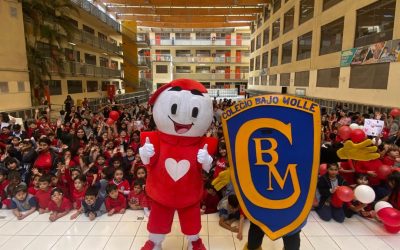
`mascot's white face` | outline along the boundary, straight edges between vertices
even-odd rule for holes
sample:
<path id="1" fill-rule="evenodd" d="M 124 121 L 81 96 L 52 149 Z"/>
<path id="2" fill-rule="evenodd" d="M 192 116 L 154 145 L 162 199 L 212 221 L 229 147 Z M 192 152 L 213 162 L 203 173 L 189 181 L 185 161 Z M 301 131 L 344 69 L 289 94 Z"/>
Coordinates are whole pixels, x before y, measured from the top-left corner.
<path id="1" fill-rule="evenodd" d="M 168 88 L 159 95 L 154 104 L 153 113 L 154 120 L 158 130 L 166 134 L 179 136 L 196 137 L 203 136 L 211 124 L 213 116 L 213 112 L 212 101 L 208 94 L 197 91 L 180 90 L 175 88 Z"/>

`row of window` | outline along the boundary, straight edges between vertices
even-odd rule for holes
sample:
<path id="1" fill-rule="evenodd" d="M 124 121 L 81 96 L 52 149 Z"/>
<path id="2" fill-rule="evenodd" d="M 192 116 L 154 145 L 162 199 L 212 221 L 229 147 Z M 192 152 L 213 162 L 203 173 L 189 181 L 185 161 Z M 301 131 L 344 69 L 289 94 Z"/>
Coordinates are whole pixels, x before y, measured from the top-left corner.
<path id="1" fill-rule="evenodd" d="M 118 43 L 117 41 L 111 38 L 108 38 L 107 35 L 100 32 L 97 32 L 97 34 L 98 38 L 105 41 L 109 41 L 112 43 L 117 45 Z M 92 28 L 84 24 L 82 26 L 82 30 L 87 33 L 94 35 L 96 34 L 95 30 Z M 69 18 L 70 23 L 77 29 L 78 29 L 78 21 L 75 20 L 71 18 Z"/>
<path id="2" fill-rule="evenodd" d="M 351 66 L 349 88 L 364 89 L 387 89 L 390 65 L 389 63 L 384 63 L 380 64 L 362 65 Z M 340 67 L 336 68 L 320 69 L 317 72 L 317 76 L 316 87 L 339 88 L 340 72 Z M 277 86 L 278 82 L 278 74 L 269 75 L 269 83 L 266 74 L 259 77 L 250 77 L 249 84 L 254 85 L 262 85 Z M 304 87 L 309 87 L 310 71 L 303 71 L 301 72 L 295 72 L 294 82 L 293 86 Z M 291 78 L 290 80 L 291 73 L 280 73 L 280 86 L 290 86 Z"/>
<path id="3" fill-rule="evenodd" d="M 0 93 L 8 93 L 10 92 L 9 83 L 10 82 L 0 82 Z M 24 92 L 26 91 L 25 86 L 25 82 L 23 81 L 17 81 L 17 91 L 20 92 Z"/>
<path id="4" fill-rule="evenodd" d="M 83 81 L 81 80 L 67 80 L 67 89 L 68 93 L 66 94 L 70 94 L 83 93 Z M 62 95 L 63 93 L 62 94 L 61 80 L 48 80 L 44 82 L 49 88 L 51 96 L 52 95 Z M 99 82 L 94 80 L 87 80 L 86 83 L 86 92 L 96 92 L 100 90 L 99 86 Z M 110 83 L 110 81 L 101 81 L 101 91 L 107 91 L 107 87 Z M 118 85 L 118 82 L 112 82 L 117 85 Z"/>
<path id="5" fill-rule="evenodd" d="M 357 10 L 356 26 L 355 33 L 354 47 L 358 47 L 375 43 L 377 42 L 391 40 L 393 37 L 393 31 L 395 16 L 396 0 L 380 0 L 372 4 Z M 343 38 L 344 16 L 321 27 L 321 32 L 320 55 L 341 51 Z M 251 42 L 251 52 L 261 48 L 262 45 L 266 45 L 271 41 L 277 39 L 281 34 L 281 17 L 273 22 L 271 27 L 268 27 L 254 39 Z M 314 0 L 300 0 L 300 10 L 299 25 L 313 17 L 314 5 Z M 283 30 L 282 35 L 293 29 L 294 25 L 294 7 L 284 14 L 283 23 Z M 330 7 L 339 2 L 338 0 L 329 0 L 324 2 L 324 6 Z"/>
<path id="6" fill-rule="evenodd" d="M 195 35 L 195 39 L 198 40 L 222 39 L 225 39 L 230 37 L 232 33 L 215 33 L 215 35 L 211 36 L 211 32 L 196 32 Z M 191 38 L 191 33 L 189 32 L 182 32 L 178 33 L 174 33 L 175 35 L 175 40 L 190 40 Z M 171 34 L 173 33 L 165 32 L 163 33 L 155 33 L 156 40 L 157 39 L 166 40 L 170 40 L 171 38 Z M 239 37 L 244 40 L 249 40 L 250 38 L 250 33 L 237 33 L 236 35 L 237 39 Z"/>
<path id="7" fill-rule="evenodd" d="M 229 66 L 218 66 L 212 69 L 211 68 L 210 66 L 196 66 L 195 73 L 222 73 L 231 72 L 231 67 Z M 178 73 L 193 73 L 191 67 L 192 66 L 176 66 L 175 68 L 175 72 Z M 168 73 L 168 65 L 156 65 L 156 73 Z M 250 72 L 248 67 L 235 67 L 235 72 L 246 73 Z"/>
<path id="8" fill-rule="evenodd" d="M 229 55 L 229 57 L 231 53 L 234 53 L 230 51 L 232 50 L 216 50 L 215 52 L 211 52 L 211 50 L 195 50 L 195 56 L 198 57 L 221 57 Z M 175 55 L 177 57 L 192 57 L 193 55 L 192 51 L 190 50 L 176 50 Z M 169 50 L 155 50 L 155 54 L 158 55 L 171 55 L 171 51 Z M 236 50 L 236 54 L 240 53 L 241 56 L 246 57 L 250 56 L 250 51 L 246 50 Z"/>

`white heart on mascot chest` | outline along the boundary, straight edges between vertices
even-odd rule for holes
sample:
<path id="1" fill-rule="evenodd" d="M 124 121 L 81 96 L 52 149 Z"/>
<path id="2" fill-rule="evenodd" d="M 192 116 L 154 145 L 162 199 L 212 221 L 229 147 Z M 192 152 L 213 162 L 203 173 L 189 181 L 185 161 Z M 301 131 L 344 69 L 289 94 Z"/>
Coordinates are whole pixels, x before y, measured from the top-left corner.
<path id="1" fill-rule="evenodd" d="M 187 160 L 180 160 L 178 163 L 176 160 L 171 158 L 167 158 L 165 161 L 165 167 L 167 171 L 167 172 L 170 176 L 175 182 L 182 178 L 182 177 L 186 175 L 190 168 L 190 162 Z"/>

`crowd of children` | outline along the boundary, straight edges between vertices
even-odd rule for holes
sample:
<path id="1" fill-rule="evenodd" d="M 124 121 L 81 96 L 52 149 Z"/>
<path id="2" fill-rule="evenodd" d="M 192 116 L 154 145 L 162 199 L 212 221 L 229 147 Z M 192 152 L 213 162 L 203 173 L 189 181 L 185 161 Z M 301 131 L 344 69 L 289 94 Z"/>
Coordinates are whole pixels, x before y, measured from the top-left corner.
<path id="1" fill-rule="evenodd" d="M 41 213 L 49 213 L 49 221 L 55 221 L 73 211 L 69 218 L 74 219 L 83 214 L 92 220 L 104 214 L 111 216 L 118 213 L 124 213 L 126 209 L 141 210 L 148 216 L 151 211 L 151 200 L 146 194 L 146 179 L 147 171 L 138 154 L 140 133 L 156 129 L 152 117 L 151 107 L 135 103 L 126 105 L 108 105 L 97 112 L 92 112 L 87 106 L 83 108 L 73 106 L 66 112 L 61 112 L 54 123 L 50 119 L 49 110 L 41 114 L 37 111 L 34 119 L 26 119 L 24 125 L 13 124 L 5 113 L 1 116 L 0 153 L 0 190 L 1 204 L 3 208 L 12 209 L 17 219 L 22 219 L 37 210 Z M 354 187 L 361 184 L 371 185 L 376 193 L 376 201 L 385 200 L 391 203 L 395 208 L 400 209 L 400 172 L 395 171 L 384 180 L 377 178 L 377 169 L 384 164 L 391 166 L 394 170 L 400 166 L 399 147 L 399 130 L 398 121 L 379 113 L 361 114 L 349 112 L 345 107 L 338 107 L 337 112 L 322 117 L 322 136 L 321 161 L 328 164 L 327 173 L 319 177 L 315 209 L 323 220 L 333 219 L 340 222 L 355 214 L 370 218 L 374 217 L 372 205 L 354 201 L 346 203 L 339 207 L 332 206 L 332 195 L 338 186 L 347 185 Z M 219 146 L 210 173 L 204 173 L 204 194 L 200 209 L 202 214 L 219 213 L 221 226 L 237 234 L 237 238 L 241 240 L 243 236 L 243 223 L 245 219 L 231 185 L 218 193 L 210 183 L 219 173 L 229 167 L 226 148 L 221 125 L 221 116 L 224 109 L 235 103 L 230 100 L 214 101 L 214 120 L 206 136 L 213 136 L 219 138 Z M 368 162 L 354 161 L 340 161 L 333 153 L 343 144 L 337 132 L 339 127 L 353 123 L 362 124 L 366 117 L 384 120 L 386 124 L 382 139 L 375 142 L 384 141 L 378 146 L 382 158 Z M 113 110 L 120 112 L 119 120 L 112 124 L 107 123 L 108 114 Z"/>

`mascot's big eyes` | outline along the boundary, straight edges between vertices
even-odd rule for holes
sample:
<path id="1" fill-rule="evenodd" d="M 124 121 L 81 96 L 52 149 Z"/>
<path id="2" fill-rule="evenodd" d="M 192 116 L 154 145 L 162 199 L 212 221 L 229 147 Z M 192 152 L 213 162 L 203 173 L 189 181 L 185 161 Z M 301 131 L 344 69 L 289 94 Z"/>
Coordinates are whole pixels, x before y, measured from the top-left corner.
<path id="1" fill-rule="evenodd" d="M 192 116 L 193 118 L 197 118 L 198 114 L 198 108 L 196 107 L 195 106 L 192 110 Z"/>
<path id="2" fill-rule="evenodd" d="M 177 110 L 177 104 L 173 104 L 171 107 L 171 114 L 175 115 Z"/>

